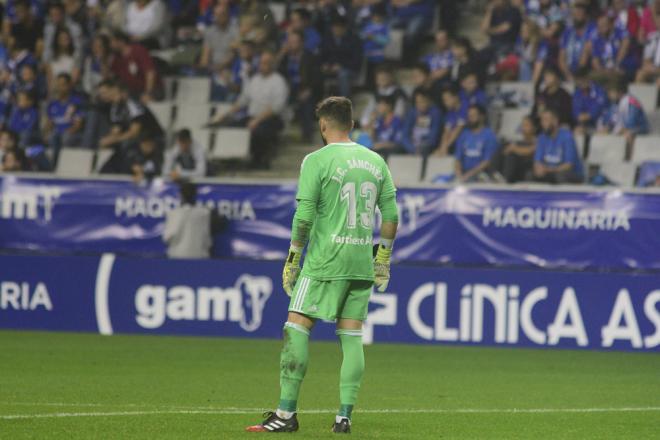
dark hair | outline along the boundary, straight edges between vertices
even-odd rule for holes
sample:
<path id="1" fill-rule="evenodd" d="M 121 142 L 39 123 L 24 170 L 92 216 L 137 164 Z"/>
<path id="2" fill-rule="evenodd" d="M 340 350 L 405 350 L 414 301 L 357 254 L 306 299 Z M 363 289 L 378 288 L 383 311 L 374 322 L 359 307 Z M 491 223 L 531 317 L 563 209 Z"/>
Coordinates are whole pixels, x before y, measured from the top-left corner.
<path id="1" fill-rule="evenodd" d="M 416 90 L 413 96 L 413 101 L 416 101 L 417 96 L 421 96 L 427 99 L 432 102 L 433 100 L 433 98 L 429 92 L 424 90 Z"/>
<path id="2" fill-rule="evenodd" d="M 348 131 L 352 128 L 353 120 L 353 110 L 352 103 L 349 98 L 338 96 L 333 96 L 325 99 L 318 104 L 316 110 L 316 115 L 318 119 L 326 119 L 333 122 L 340 129 Z"/>
<path id="3" fill-rule="evenodd" d="M 469 107 L 469 109 L 476 109 L 482 117 L 485 117 L 487 114 L 486 109 L 482 106 L 478 104 L 471 104 Z"/>
<path id="4" fill-rule="evenodd" d="M 52 50 L 54 55 L 56 56 L 60 54 L 59 42 L 59 38 L 60 34 L 64 33 L 69 36 L 70 46 L 66 49 L 66 54 L 71 55 L 74 53 L 74 41 L 72 36 L 68 29 L 64 27 L 58 27 L 55 32 L 55 36 L 52 43 Z"/>
<path id="5" fill-rule="evenodd" d="M 452 85 L 446 85 L 442 90 L 442 94 L 447 93 L 449 93 L 454 96 L 458 96 L 459 95 L 459 91 L 456 86 Z"/>
<path id="6" fill-rule="evenodd" d="M 183 128 L 177 132 L 176 139 L 182 141 L 191 141 L 192 139 L 191 131 L 187 128 Z"/>
<path id="7" fill-rule="evenodd" d="M 303 20 L 308 21 L 310 21 L 312 17 L 311 12 L 305 8 L 300 7 L 302 8 L 297 8 L 292 11 L 292 14 L 296 14 L 300 16 Z"/>
<path id="8" fill-rule="evenodd" d="M 388 105 L 392 108 L 394 108 L 396 104 L 396 100 L 395 96 L 391 95 L 382 95 L 377 99 L 377 103 L 384 103 Z"/>
<path id="9" fill-rule="evenodd" d="M 552 108 L 547 108 L 547 107 L 540 113 L 548 113 L 552 114 L 555 118 L 559 120 L 559 114 L 557 110 Z"/>
<path id="10" fill-rule="evenodd" d="M 182 181 L 179 188 L 180 192 L 181 200 L 183 204 L 187 204 L 194 205 L 197 200 L 197 188 L 195 184 L 191 182 L 187 181 Z"/>
<path id="11" fill-rule="evenodd" d="M 556 76 L 561 79 L 561 74 L 559 70 L 555 67 L 553 66 L 550 66 L 546 67 L 543 73 L 544 75 L 548 73 L 550 73 Z"/>
<path id="12" fill-rule="evenodd" d="M 20 95 L 24 95 L 29 99 L 30 99 L 32 103 L 36 102 L 36 98 L 34 94 L 31 92 L 27 90 L 19 90 L 16 94 L 17 98 Z"/>
<path id="13" fill-rule="evenodd" d="M 57 75 L 57 79 L 65 79 L 70 85 L 72 82 L 72 78 L 70 74 L 65 72 L 64 72 Z"/>
<path id="14" fill-rule="evenodd" d="M 97 88 L 105 87 L 112 88 L 120 88 L 119 84 L 116 80 L 112 79 L 106 79 L 102 81 L 98 84 Z"/>
<path id="15" fill-rule="evenodd" d="M 616 81 L 609 82 L 611 83 L 607 86 L 607 90 L 615 90 L 619 92 L 624 94 L 628 92 L 628 85 L 626 81 L 624 80 L 616 80 Z"/>
<path id="16" fill-rule="evenodd" d="M 390 64 L 386 63 L 381 63 L 383 64 L 378 65 L 375 70 L 375 74 L 381 73 L 385 73 L 390 75 L 393 76 L 394 74 L 394 70 L 392 66 Z"/>
<path id="17" fill-rule="evenodd" d="M 16 0 L 14 3 L 14 8 L 21 6 L 24 7 L 29 10 L 31 9 L 31 4 L 29 0 Z"/>
<path id="18" fill-rule="evenodd" d="M 60 9 L 60 10 L 64 11 L 64 7 L 63 3 L 56 1 L 48 4 L 48 11 L 50 12 L 51 9 Z"/>
<path id="19" fill-rule="evenodd" d="M 576 79 L 585 79 L 589 78 L 589 77 L 591 70 L 588 66 L 580 66 L 576 71 L 574 75 L 575 80 Z"/>
<path id="20" fill-rule="evenodd" d="M 113 33 L 112 37 L 122 42 L 127 44 L 130 43 L 130 38 L 126 33 L 119 31 L 117 31 Z"/>
<path id="21" fill-rule="evenodd" d="M 381 2 L 372 6 L 370 12 L 372 16 L 387 16 L 387 7 L 385 3 Z"/>
<path id="22" fill-rule="evenodd" d="M 348 21 L 347 17 L 338 13 L 334 13 L 332 17 L 330 22 L 332 27 L 333 26 L 340 26 L 345 27 L 348 25 Z"/>
<path id="23" fill-rule="evenodd" d="M 413 66 L 414 71 L 415 70 L 419 70 L 422 71 L 425 75 L 429 75 L 431 71 L 430 70 L 429 66 L 425 63 L 421 62 L 417 63 Z"/>

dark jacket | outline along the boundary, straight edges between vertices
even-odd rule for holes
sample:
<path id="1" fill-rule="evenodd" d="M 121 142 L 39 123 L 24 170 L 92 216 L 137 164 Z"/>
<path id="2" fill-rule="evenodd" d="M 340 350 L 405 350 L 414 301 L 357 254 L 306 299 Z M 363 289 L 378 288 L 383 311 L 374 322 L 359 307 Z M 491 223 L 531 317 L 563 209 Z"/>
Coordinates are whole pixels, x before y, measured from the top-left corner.
<path id="1" fill-rule="evenodd" d="M 303 90 L 311 90 L 313 98 L 318 98 L 322 91 L 323 80 L 320 70 L 320 62 L 317 56 L 309 51 L 305 50 L 302 55 L 299 64 L 299 69 L 298 76 L 299 82 L 297 85 L 293 80 L 290 68 L 291 57 L 287 54 L 282 59 L 279 68 L 279 72 L 286 78 L 292 92 L 298 93 Z"/>
<path id="2" fill-rule="evenodd" d="M 347 68 L 356 73 L 359 72 L 362 66 L 362 43 L 360 39 L 348 31 L 342 38 L 338 40 L 330 33 L 325 35 L 323 40 L 321 52 L 321 58 L 323 63 L 332 64 L 338 64 L 344 68 Z"/>

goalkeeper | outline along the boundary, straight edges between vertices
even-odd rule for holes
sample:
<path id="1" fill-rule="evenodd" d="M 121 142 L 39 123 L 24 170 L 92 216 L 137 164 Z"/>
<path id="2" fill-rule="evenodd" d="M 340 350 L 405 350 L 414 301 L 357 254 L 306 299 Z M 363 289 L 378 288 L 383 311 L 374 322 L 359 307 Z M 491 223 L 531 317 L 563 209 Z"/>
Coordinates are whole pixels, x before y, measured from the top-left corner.
<path id="1" fill-rule="evenodd" d="M 283 273 L 283 288 L 291 298 L 287 322 L 284 326 L 284 342 L 280 363 L 280 401 L 276 411 L 264 414 L 265 420 L 260 424 L 245 429 L 252 432 L 295 432 L 299 426 L 296 414 L 299 392 L 307 369 L 309 336 L 316 319 L 335 320 L 343 357 L 340 374 L 340 405 L 332 430 L 337 433 L 350 433 L 351 415 L 361 383 L 365 366 L 362 339 L 362 325 L 367 316 L 369 299 L 373 286 L 382 293 L 387 287 L 390 275 L 390 257 L 398 223 L 395 188 L 387 165 L 379 155 L 350 140 L 349 134 L 353 127 L 353 113 L 351 101 L 342 97 L 330 97 L 320 103 L 316 111 L 322 136 L 326 146 L 308 155 L 302 163 L 297 196 L 298 205 L 293 221 L 291 245 Z M 381 237 L 375 259 L 372 252 L 374 221 L 374 210 L 377 205 L 382 215 Z M 307 250 L 302 271 L 299 263 L 306 245 Z"/>

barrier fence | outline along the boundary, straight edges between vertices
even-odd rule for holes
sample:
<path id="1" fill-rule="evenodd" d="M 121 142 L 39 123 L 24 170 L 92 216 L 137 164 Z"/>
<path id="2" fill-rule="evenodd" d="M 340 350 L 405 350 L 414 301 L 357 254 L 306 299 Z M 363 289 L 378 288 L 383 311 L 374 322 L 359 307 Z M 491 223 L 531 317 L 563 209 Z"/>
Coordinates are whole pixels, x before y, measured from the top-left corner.
<path id="1" fill-rule="evenodd" d="M 454 187 L 450 188 L 411 188 L 398 190 L 398 198 L 401 223 L 394 254 L 395 261 L 413 263 L 434 263 L 476 266 L 505 266 L 579 269 L 660 270 L 660 195 L 622 191 L 618 189 L 551 192 L 543 191 L 501 190 Z M 139 186 L 127 181 L 85 181 L 41 179 L 6 176 L 0 179 L 0 248 L 93 253 L 110 252 L 133 255 L 164 255 L 165 249 L 161 239 L 166 212 L 178 204 L 176 186 L 159 181 L 147 187 Z M 204 183 L 199 188 L 199 201 L 231 219 L 229 230 L 215 239 L 214 255 L 238 258 L 283 259 L 288 248 L 291 221 L 295 206 L 295 184 L 249 185 Z"/>
<path id="2" fill-rule="evenodd" d="M 372 294 L 365 334 L 366 342 L 454 344 L 639 351 L 660 352 L 660 276 L 649 274 L 567 272 L 540 270 L 458 269 L 399 264 L 392 267 L 392 279 L 387 292 Z M 134 258 L 105 254 L 101 256 L 38 256 L 0 255 L 0 328 L 98 332 L 102 334 L 128 333 L 280 338 L 289 299 L 281 288 L 281 262 L 240 260 L 177 260 Z M 320 323 L 312 335 L 319 339 L 334 339 L 332 324 Z"/>

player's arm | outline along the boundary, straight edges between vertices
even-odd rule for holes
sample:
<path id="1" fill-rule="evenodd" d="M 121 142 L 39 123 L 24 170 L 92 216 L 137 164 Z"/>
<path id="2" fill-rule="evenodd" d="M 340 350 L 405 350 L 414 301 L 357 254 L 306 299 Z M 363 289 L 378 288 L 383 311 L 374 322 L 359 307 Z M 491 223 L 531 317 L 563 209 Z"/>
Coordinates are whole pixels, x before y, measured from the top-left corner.
<path id="1" fill-rule="evenodd" d="M 390 263 L 393 245 L 394 240 L 396 236 L 398 225 L 398 208 L 396 202 L 396 191 L 388 168 L 385 165 L 384 181 L 380 196 L 378 200 L 378 206 L 381 213 L 382 223 L 380 233 L 380 240 L 374 262 L 374 266 L 375 278 L 374 283 L 378 291 L 382 292 L 385 291 L 389 283 L 390 275 Z"/>
<path id="2" fill-rule="evenodd" d="M 304 247 L 307 245 L 312 228 L 314 223 L 321 184 L 314 157 L 307 156 L 303 162 L 301 170 L 296 198 L 298 203 L 293 220 L 291 241 L 289 250 L 283 272 L 283 287 L 286 293 L 290 296 L 297 280 L 300 270 L 300 261 Z"/>

